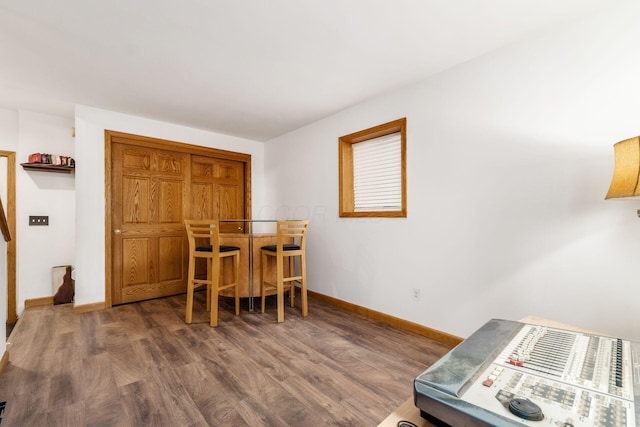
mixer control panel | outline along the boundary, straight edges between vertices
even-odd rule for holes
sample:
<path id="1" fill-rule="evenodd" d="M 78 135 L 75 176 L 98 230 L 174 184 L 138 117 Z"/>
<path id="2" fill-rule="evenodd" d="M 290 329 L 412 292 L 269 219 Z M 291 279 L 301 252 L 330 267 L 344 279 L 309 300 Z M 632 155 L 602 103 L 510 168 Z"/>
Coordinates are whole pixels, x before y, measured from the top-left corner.
<path id="1" fill-rule="evenodd" d="M 520 332 L 493 362 L 480 375 L 481 381 L 475 383 L 462 395 L 465 401 L 488 408 L 493 407 L 499 411 L 512 399 L 519 397 L 535 403 L 540 407 L 547 422 L 542 424 L 565 426 L 592 426 L 635 427 L 633 383 L 630 342 L 618 339 L 591 335 L 533 325 L 524 325 Z M 505 415 L 518 421 L 522 419 L 509 411 Z"/>
<path id="2" fill-rule="evenodd" d="M 536 325 L 496 320 L 491 322 L 507 322 L 507 332 L 495 327 L 484 330 L 484 339 L 471 340 L 471 345 L 462 346 L 458 354 L 452 354 L 434 369 L 435 376 L 427 371 L 415 381 L 421 385 L 415 389 L 427 390 L 424 386 L 434 389 L 433 396 L 443 396 L 449 408 L 460 408 L 462 414 L 455 414 L 454 419 L 464 416 L 483 420 L 489 425 L 529 425 L 571 427 L 640 427 L 640 343 L 615 338 Z M 503 338 L 502 342 L 491 355 L 482 345 L 488 337 L 496 344 Z M 443 372 L 463 380 L 452 383 Z M 416 396 L 417 405 L 427 394 Z M 430 397 L 425 408 L 431 407 Z M 462 368 L 461 361 L 469 362 Z M 476 355 L 473 350 L 480 346 Z"/>

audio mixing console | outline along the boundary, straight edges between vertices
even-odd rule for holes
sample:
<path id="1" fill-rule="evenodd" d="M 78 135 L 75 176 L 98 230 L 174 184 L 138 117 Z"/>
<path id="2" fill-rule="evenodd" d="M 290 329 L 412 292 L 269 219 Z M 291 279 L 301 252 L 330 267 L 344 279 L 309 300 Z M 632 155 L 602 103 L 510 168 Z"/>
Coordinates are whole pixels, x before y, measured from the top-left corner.
<path id="1" fill-rule="evenodd" d="M 527 426 L 532 425 L 566 427 L 640 427 L 640 343 L 587 333 L 510 321 L 493 319 L 414 380 L 414 400 L 423 417 L 435 422 L 458 426 Z"/>

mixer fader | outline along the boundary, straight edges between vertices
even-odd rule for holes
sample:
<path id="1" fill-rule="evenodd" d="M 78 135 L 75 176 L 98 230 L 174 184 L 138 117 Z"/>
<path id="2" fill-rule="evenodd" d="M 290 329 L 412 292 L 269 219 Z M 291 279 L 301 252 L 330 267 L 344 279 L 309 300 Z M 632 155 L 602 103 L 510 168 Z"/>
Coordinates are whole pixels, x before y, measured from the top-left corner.
<path id="1" fill-rule="evenodd" d="M 589 426 L 620 427 L 640 426 L 640 344 L 625 340 L 585 333 L 501 320 L 492 320 L 417 378 L 414 383 L 414 395 L 416 404 L 425 418 L 444 421 L 452 425 L 545 425 L 565 427 Z"/>

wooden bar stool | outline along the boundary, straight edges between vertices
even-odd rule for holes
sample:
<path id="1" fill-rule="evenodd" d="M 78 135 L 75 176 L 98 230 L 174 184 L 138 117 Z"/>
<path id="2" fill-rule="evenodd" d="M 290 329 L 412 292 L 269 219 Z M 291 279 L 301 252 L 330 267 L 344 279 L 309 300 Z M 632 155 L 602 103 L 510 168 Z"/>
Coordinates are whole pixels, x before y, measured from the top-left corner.
<path id="1" fill-rule="evenodd" d="M 239 315 L 240 310 L 239 291 L 239 272 L 240 248 L 235 246 L 220 246 L 219 241 L 219 225 L 217 220 L 184 220 L 189 243 L 189 261 L 185 323 L 190 324 L 192 320 L 194 289 L 207 285 L 207 309 L 210 309 L 210 326 L 215 327 L 218 322 L 218 302 L 219 292 L 226 289 L 234 288 L 235 302 L 235 314 Z M 220 275 L 222 263 L 222 258 L 233 257 L 233 282 L 226 284 L 220 284 Z M 197 259 L 205 259 L 207 264 L 207 273 L 204 279 L 195 277 L 195 265 Z"/>
<path id="2" fill-rule="evenodd" d="M 261 247 L 261 309 L 263 314 L 265 310 L 265 300 L 266 292 L 275 289 L 277 296 L 277 322 L 284 322 L 284 294 L 285 290 L 289 291 L 291 308 L 294 306 L 295 288 L 295 282 L 300 283 L 301 293 L 302 316 L 306 317 L 308 313 L 305 249 L 306 245 L 306 237 L 309 221 L 277 221 L 277 236 L 276 245 L 269 245 Z M 276 282 L 271 282 L 266 279 L 266 265 L 269 257 L 274 257 L 276 261 Z M 300 257 L 300 275 L 295 275 L 294 257 Z M 284 267 L 285 257 L 289 264 L 289 272 L 287 277 L 284 276 Z M 285 243 L 285 242 L 293 239 L 293 243 Z"/>

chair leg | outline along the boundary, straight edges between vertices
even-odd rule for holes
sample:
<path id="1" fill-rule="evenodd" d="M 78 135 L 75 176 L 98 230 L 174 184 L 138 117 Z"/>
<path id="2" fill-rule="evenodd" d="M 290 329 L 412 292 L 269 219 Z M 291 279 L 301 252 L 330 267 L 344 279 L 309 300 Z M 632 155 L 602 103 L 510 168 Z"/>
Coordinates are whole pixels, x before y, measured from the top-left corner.
<path id="1" fill-rule="evenodd" d="M 239 254 L 233 255 L 234 261 L 234 279 L 235 287 L 234 285 L 235 295 L 235 314 L 238 315 L 240 314 L 240 308 L 239 285 L 239 264 L 240 258 Z"/>
<path id="2" fill-rule="evenodd" d="M 291 307 L 295 307 L 295 281 L 291 281 L 293 282 L 290 282 L 290 292 L 289 290 L 290 305 Z M 289 259 L 289 276 L 294 276 L 295 268 L 295 266 L 294 257 L 288 257 Z"/>
<path id="3" fill-rule="evenodd" d="M 214 260 L 208 260 L 208 267 L 207 276 L 211 283 L 211 296 L 210 319 L 210 327 L 216 327 L 218 322 L 218 307 L 219 291 L 218 289 L 220 266 L 214 270 L 212 266 Z M 216 261 L 219 265 L 221 261 L 219 257 Z"/>
<path id="4" fill-rule="evenodd" d="M 194 258 L 189 260 L 188 274 L 187 289 L 186 306 L 185 319 L 185 323 L 190 324 L 192 321 L 193 304 L 194 296 L 194 282 L 193 284 L 195 273 L 195 262 Z"/>
<path id="5" fill-rule="evenodd" d="M 265 311 L 265 277 L 267 257 L 268 256 L 264 253 L 261 254 L 260 277 L 260 282 L 261 304 L 261 312 L 264 313 Z"/>
<path id="6" fill-rule="evenodd" d="M 283 293 L 284 283 L 283 281 L 284 277 L 284 259 L 280 256 L 276 256 L 277 272 L 277 319 L 278 323 L 284 322 L 284 297 Z"/>
<path id="7" fill-rule="evenodd" d="M 302 316 L 304 317 L 308 316 L 308 305 L 307 290 L 307 286 L 306 263 L 305 254 L 303 253 L 300 257 L 301 281 L 301 294 Z"/>

